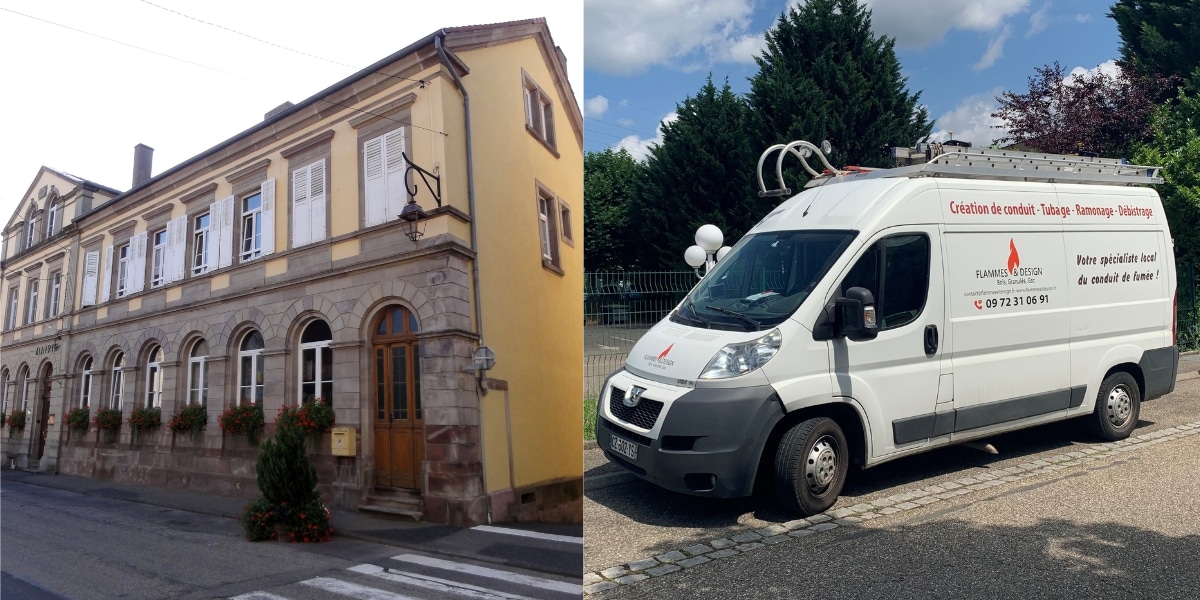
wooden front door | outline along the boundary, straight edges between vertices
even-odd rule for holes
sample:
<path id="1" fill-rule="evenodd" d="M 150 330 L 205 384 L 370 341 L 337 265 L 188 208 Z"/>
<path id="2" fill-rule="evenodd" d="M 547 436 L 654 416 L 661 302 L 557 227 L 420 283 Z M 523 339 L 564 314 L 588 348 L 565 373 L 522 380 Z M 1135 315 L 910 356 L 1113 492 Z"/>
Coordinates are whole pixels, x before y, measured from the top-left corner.
<path id="1" fill-rule="evenodd" d="M 372 379 L 373 383 L 375 480 L 377 486 L 416 489 L 421 489 L 421 466 L 425 452 L 422 405 L 420 395 L 420 375 L 419 344 L 416 338 L 417 322 L 414 315 L 404 307 L 393 307 L 385 310 L 374 325 L 372 341 Z"/>

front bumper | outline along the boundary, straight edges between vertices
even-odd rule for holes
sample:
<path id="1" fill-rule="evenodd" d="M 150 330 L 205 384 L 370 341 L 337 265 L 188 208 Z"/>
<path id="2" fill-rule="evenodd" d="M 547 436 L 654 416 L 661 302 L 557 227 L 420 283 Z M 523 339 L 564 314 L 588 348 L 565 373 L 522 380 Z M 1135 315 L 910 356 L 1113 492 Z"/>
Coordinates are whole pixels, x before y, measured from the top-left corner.
<path id="1" fill-rule="evenodd" d="M 611 378 L 606 384 L 597 414 L 596 433 L 597 443 L 611 461 L 647 480 L 669 490 L 708 497 L 740 497 L 751 495 L 763 447 L 776 423 L 785 416 L 782 406 L 771 385 L 718 389 L 706 388 L 690 390 L 664 404 L 654 423 L 649 428 L 641 419 L 642 428 L 616 416 L 609 403 L 620 403 L 629 382 L 615 382 Z M 614 450 L 613 436 L 637 446 L 636 460 Z M 643 402 L 656 400 L 648 396 Z"/>

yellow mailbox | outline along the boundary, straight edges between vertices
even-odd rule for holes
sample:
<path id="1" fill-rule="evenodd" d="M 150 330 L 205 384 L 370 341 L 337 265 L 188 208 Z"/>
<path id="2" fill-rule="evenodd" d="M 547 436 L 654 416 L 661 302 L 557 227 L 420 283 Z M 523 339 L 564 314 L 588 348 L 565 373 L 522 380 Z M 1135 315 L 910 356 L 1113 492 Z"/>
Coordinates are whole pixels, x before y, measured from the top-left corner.
<path id="1" fill-rule="evenodd" d="M 333 427 L 331 431 L 332 433 L 332 455 L 337 456 L 355 456 L 356 450 L 356 430 L 352 427 Z"/>

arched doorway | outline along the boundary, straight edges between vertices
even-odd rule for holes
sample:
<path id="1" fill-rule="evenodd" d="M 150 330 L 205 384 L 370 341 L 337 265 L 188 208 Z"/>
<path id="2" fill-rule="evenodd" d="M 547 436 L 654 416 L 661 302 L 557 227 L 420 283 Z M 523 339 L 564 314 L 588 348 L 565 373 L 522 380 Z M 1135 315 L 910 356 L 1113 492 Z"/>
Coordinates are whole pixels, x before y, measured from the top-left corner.
<path id="1" fill-rule="evenodd" d="M 48 431 L 48 418 L 50 414 L 50 399 L 52 388 L 51 377 L 53 373 L 52 365 L 48 363 L 43 369 L 40 377 L 41 385 L 37 417 L 37 437 L 35 442 L 36 452 L 31 459 L 35 461 L 40 460 L 44 453 Z"/>
<path id="2" fill-rule="evenodd" d="M 385 309 L 373 324 L 371 344 L 372 352 L 371 368 L 375 471 L 376 486 L 384 487 L 420 489 L 422 484 L 420 474 L 425 448 L 420 382 L 419 344 L 416 335 L 419 326 L 414 315 L 405 307 L 396 306 Z"/>

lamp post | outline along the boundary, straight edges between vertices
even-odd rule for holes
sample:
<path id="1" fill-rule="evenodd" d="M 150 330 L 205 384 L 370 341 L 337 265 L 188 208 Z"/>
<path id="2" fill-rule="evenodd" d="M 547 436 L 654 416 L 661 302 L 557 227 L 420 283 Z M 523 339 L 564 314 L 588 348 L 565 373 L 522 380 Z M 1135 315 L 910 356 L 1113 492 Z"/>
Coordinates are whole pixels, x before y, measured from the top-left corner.
<path id="1" fill-rule="evenodd" d="M 415 198 L 411 198 L 403 208 L 398 218 L 404 222 L 403 226 L 405 235 L 412 241 L 416 243 L 424 234 L 426 219 L 427 215 L 416 202 Z"/>
<path id="2" fill-rule="evenodd" d="M 685 260 L 695 271 L 698 278 L 703 278 L 719 260 L 723 259 L 729 251 L 730 247 L 722 245 L 724 240 L 722 231 L 716 226 L 711 224 L 706 224 L 698 228 L 694 238 L 696 243 L 685 251 L 684 256 Z M 701 266 L 705 267 L 704 276 L 698 271 Z"/>

